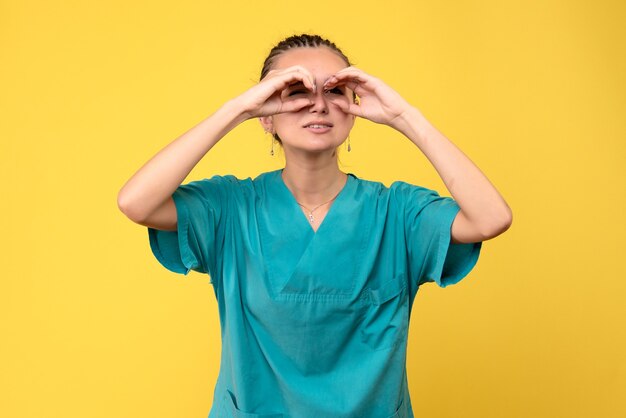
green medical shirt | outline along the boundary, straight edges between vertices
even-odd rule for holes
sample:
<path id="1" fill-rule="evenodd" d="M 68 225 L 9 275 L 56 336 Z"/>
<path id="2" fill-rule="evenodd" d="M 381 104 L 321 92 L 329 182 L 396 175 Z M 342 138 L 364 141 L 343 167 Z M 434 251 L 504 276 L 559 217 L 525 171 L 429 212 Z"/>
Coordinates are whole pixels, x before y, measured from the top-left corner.
<path id="1" fill-rule="evenodd" d="M 459 208 L 453 199 L 440 196 L 434 191 L 399 181 L 386 188 L 382 183 L 360 179 L 351 173 L 316 233 L 282 179 L 281 169 L 242 180 L 231 175 L 217 176 L 181 185 L 173 195 L 178 217 L 177 231 L 148 230 L 151 249 L 160 263 L 169 270 L 186 275 L 192 270 L 210 275 L 218 303 L 222 342 L 220 370 L 209 417 L 259 417 L 370 418 L 413 417 L 406 376 L 406 346 L 411 308 L 419 286 L 429 281 L 444 287 L 457 282 L 467 275 L 477 261 L 482 244 L 451 244 L 450 228 Z"/>

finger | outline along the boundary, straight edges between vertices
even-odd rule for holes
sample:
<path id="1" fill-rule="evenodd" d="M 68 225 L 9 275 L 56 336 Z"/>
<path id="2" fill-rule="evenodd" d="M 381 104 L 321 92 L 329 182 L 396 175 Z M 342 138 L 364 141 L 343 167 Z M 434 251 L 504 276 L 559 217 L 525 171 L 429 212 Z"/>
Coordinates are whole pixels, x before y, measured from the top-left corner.
<path id="1" fill-rule="evenodd" d="M 359 83 L 351 81 L 336 82 L 338 83 L 328 84 L 324 85 L 324 90 L 329 91 L 340 86 L 345 86 L 347 91 L 344 93 L 352 98 L 353 94 L 362 95 L 366 93 Z"/>
<path id="2" fill-rule="evenodd" d="M 305 107 L 313 104 L 313 100 L 306 98 L 300 98 L 283 102 L 280 111 L 276 114 L 280 113 L 295 112 L 300 110 Z"/>
<path id="3" fill-rule="evenodd" d="M 305 78 L 303 79 L 303 83 L 313 92 L 315 93 L 316 91 L 315 77 L 313 75 L 309 70 L 304 67 L 298 65 L 296 68 L 298 72 L 304 74 Z"/>
<path id="4" fill-rule="evenodd" d="M 330 102 L 340 108 L 344 113 L 348 113 L 349 104 L 348 104 L 347 100 L 339 99 L 341 98 L 337 98 L 335 99 L 331 99 Z"/>
<path id="5" fill-rule="evenodd" d="M 351 81 L 360 84 L 365 84 L 373 78 L 368 75 L 357 69 L 353 69 L 349 67 L 348 69 L 343 69 L 333 75 L 324 83 L 324 87 L 328 87 L 343 83 L 347 81 Z"/>
<path id="6" fill-rule="evenodd" d="M 334 104 L 338 107 L 345 113 L 357 116 L 361 116 L 361 110 L 359 106 L 350 102 L 347 98 L 343 97 L 338 97 L 330 100 L 330 102 Z"/>
<path id="7" fill-rule="evenodd" d="M 365 82 L 358 79 L 347 78 L 345 79 L 330 79 L 324 84 L 323 89 L 331 89 L 337 86 L 343 85 L 354 91 L 359 87 L 366 89 L 371 90 L 371 86 L 370 86 Z"/>
<path id="8" fill-rule="evenodd" d="M 362 94 L 364 90 L 371 90 L 371 86 L 369 86 L 365 83 L 358 80 L 348 79 L 338 80 L 340 79 L 329 79 L 324 85 L 323 87 L 325 90 L 333 88 L 337 86 L 344 86 L 358 94 Z"/>
<path id="9" fill-rule="evenodd" d="M 305 86 L 305 87 L 313 92 L 316 90 L 315 83 L 315 78 L 309 70 L 302 66 L 298 65 L 284 69 L 284 74 L 288 76 L 290 82 L 296 80 L 301 81 Z M 292 84 L 291 82 L 286 85 Z"/>
<path id="10" fill-rule="evenodd" d="M 336 72 L 335 75 L 346 74 L 344 73 L 358 74 L 366 78 L 369 77 L 373 77 L 362 70 L 354 66 L 349 66 L 351 67 L 346 67 Z"/>

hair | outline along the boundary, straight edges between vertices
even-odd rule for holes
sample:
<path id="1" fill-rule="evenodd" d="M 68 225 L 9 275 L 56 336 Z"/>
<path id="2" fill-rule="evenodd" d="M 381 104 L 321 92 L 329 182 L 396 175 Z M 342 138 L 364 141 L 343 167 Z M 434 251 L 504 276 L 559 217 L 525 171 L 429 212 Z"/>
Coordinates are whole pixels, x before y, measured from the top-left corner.
<path id="1" fill-rule="evenodd" d="M 348 58 L 333 42 L 318 35 L 304 34 L 293 35 L 284 39 L 272 48 L 263 65 L 260 76 L 260 80 L 263 80 L 271 69 L 279 55 L 292 49 L 301 48 L 311 48 L 326 47 L 337 54 L 346 62 L 347 66 L 352 66 L 352 64 Z M 274 133 L 274 137 L 282 146 L 282 143 L 278 135 Z M 355 99 L 357 94 L 353 93 Z"/>
<path id="2" fill-rule="evenodd" d="M 271 69 L 277 57 L 281 54 L 291 49 L 300 48 L 315 48 L 324 46 L 329 48 L 340 56 L 345 61 L 348 66 L 352 65 L 350 61 L 347 57 L 334 43 L 327 39 L 323 38 L 318 35 L 303 34 L 299 35 L 294 35 L 284 39 L 274 46 L 265 60 L 261 72 L 260 81 L 264 78 Z"/>

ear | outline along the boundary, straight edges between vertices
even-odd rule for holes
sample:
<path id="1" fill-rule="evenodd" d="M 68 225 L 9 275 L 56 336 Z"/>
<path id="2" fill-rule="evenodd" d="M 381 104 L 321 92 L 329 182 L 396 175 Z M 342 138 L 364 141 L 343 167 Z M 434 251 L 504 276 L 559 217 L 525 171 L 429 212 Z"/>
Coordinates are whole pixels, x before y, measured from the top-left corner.
<path id="1" fill-rule="evenodd" d="M 259 117 L 259 120 L 263 128 L 266 132 L 274 133 L 273 125 L 273 121 L 271 116 L 266 116 L 264 117 Z"/>

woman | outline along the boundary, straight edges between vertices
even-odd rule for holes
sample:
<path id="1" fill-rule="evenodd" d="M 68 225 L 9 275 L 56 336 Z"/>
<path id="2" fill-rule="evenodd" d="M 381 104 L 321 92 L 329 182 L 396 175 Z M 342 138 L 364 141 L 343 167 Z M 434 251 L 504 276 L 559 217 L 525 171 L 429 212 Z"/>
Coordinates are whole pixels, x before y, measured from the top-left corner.
<path id="1" fill-rule="evenodd" d="M 148 227 L 151 248 L 159 261 L 171 271 L 186 274 L 191 270 L 209 274 L 218 301 L 222 335 L 221 368 L 209 417 L 413 417 L 406 378 L 405 359 L 410 310 L 419 286 L 430 281 L 445 287 L 462 279 L 476 263 L 482 242 L 503 233 L 511 224 L 511 210 L 480 170 L 413 107 L 382 81 L 352 66 L 346 56 L 331 42 L 316 35 L 298 35 L 280 42 L 266 59 L 260 82 L 222 107 L 159 152 L 134 175 L 119 193 L 118 206 L 132 221 Z M 454 198 L 443 198 L 433 191 L 398 181 L 387 188 L 381 183 L 364 180 L 338 169 L 337 149 L 347 138 L 357 116 L 387 125 L 403 133 L 429 158 Z M 180 185 L 195 165 L 230 130 L 250 118 L 258 118 L 266 132 L 284 147 L 285 168 L 243 180 L 224 175 Z"/>

